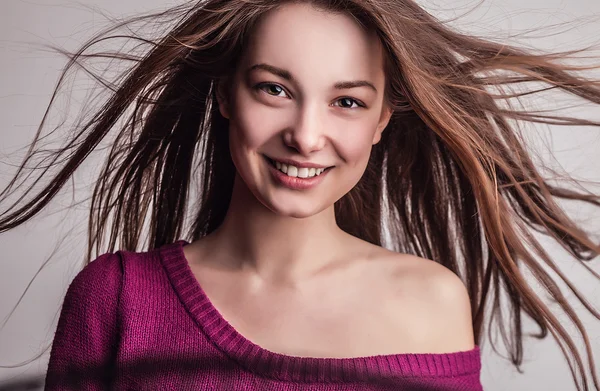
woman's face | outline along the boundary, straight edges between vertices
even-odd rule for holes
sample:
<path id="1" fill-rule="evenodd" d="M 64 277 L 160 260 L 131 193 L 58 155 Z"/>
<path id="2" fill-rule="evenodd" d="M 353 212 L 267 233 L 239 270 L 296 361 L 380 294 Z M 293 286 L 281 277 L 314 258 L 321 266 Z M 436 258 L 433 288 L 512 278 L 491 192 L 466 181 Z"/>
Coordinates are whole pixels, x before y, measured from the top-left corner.
<path id="1" fill-rule="evenodd" d="M 233 79 L 229 95 L 220 90 L 219 105 L 221 113 L 230 120 L 230 151 L 239 176 L 251 192 L 262 204 L 279 215 L 305 217 L 313 215 L 331 206 L 353 188 L 364 173 L 373 145 L 378 142 L 391 114 L 383 102 L 385 81 L 383 67 L 383 52 L 377 37 L 364 31 L 351 17 L 316 10 L 307 4 L 288 4 L 266 15 L 256 27 Z"/>

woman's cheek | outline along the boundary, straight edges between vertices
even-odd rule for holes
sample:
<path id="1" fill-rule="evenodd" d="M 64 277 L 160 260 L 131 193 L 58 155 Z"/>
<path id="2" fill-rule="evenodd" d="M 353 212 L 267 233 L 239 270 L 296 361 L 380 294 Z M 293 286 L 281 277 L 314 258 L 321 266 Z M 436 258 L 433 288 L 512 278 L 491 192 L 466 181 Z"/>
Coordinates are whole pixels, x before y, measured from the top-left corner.
<path id="1" fill-rule="evenodd" d="M 338 143 L 340 154 L 344 160 L 353 166 L 366 166 L 371 152 L 374 130 L 370 130 L 371 126 L 374 129 L 370 122 L 357 121 L 350 126 L 346 126 L 343 132 L 339 132 Z"/>
<path id="2" fill-rule="evenodd" d="M 255 104 L 253 105 L 248 105 L 245 110 L 241 110 L 239 120 L 240 129 L 248 147 L 253 148 L 257 148 L 263 145 L 269 140 L 286 127 L 285 117 L 285 112 L 268 106 Z"/>

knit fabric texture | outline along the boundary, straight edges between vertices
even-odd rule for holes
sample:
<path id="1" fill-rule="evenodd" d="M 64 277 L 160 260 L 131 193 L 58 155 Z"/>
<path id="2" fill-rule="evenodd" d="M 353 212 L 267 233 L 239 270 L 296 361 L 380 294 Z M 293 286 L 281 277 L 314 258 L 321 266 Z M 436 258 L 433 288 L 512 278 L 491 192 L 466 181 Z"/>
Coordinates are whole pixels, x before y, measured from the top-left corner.
<path id="1" fill-rule="evenodd" d="M 468 351 L 441 354 L 408 353 L 346 358 L 318 358 L 291 356 L 272 352 L 255 344 L 242 335 L 227 322 L 213 305 L 194 276 L 182 249 L 187 243 L 181 240 L 147 252 L 119 252 L 101 255 L 79 272 L 67 290 L 53 342 L 46 378 L 45 390 L 140 390 L 313 391 L 418 391 L 482 391 L 480 380 L 480 351 L 478 346 Z"/>

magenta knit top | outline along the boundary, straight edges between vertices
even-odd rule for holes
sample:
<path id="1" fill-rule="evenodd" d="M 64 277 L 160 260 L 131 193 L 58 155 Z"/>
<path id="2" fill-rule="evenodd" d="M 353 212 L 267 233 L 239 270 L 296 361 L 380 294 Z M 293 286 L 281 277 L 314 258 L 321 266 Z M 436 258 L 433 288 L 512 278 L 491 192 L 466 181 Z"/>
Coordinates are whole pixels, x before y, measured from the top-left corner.
<path id="1" fill-rule="evenodd" d="M 148 252 L 119 252 L 101 255 L 82 270 L 69 286 L 62 308 L 52 347 L 46 380 L 46 390 L 154 390 L 295 391 L 375 391 L 426 390 L 469 391 L 482 390 L 480 379 L 480 350 L 476 345 L 473 350 L 443 354 L 396 354 L 346 358 L 322 358 L 300 357 L 275 353 L 258 346 L 236 331 L 221 315 L 211 302 L 192 273 L 181 247 L 188 242 L 179 241 Z"/>

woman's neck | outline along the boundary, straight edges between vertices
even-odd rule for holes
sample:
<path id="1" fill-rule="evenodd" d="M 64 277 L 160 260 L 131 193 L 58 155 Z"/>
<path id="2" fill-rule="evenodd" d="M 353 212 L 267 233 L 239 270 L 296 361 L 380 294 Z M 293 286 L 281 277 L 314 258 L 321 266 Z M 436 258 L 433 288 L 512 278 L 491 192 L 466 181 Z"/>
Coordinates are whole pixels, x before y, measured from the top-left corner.
<path id="1" fill-rule="evenodd" d="M 204 255 L 209 257 L 214 256 L 225 261 L 228 265 L 251 271 L 266 280 L 298 280 L 311 275 L 336 259 L 345 252 L 350 241 L 355 239 L 340 229 L 335 222 L 335 215 L 333 206 L 315 215 L 305 218 L 283 217 L 270 210 L 258 201 L 238 177 L 236 182 L 227 214 L 221 226 L 205 239 Z"/>

